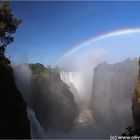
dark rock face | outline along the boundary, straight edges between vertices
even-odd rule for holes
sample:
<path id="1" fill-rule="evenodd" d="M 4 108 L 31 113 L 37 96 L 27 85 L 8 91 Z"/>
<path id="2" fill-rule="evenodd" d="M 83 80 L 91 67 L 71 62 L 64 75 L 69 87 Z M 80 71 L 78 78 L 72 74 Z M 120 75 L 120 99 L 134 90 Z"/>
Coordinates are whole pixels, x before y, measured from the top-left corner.
<path id="1" fill-rule="evenodd" d="M 138 94 L 136 93 L 135 93 L 132 100 L 132 109 L 133 113 L 134 125 L 135 128 L 138 135 L 139 134 L 140 136 L 140 101 L 138 96 L 139 92 Z"/>
<path id="2" fill-rule="evenodd" d="M 49 131 L 57 133 L 61 132 L 64 133 L 69 132 L 72 128 L 74 124 L 74 121 L 78 115 L 78 108 L 74 100 L 74 98 L 67 85 L 61 80 L 59 72 L 54 71 L 52 72 L 48 72 L 50 73 L 46 76 L 40 75 L 34 75 L 32 78 L 32 87 L 33 91 L 32 100 L 32 107 L 35 113 L 38 120 L 43 128 L 46 132 Z"/>
<path id="3" fill-rule="evenodd" d="M 137 134 L 140 135 L 140 57 L 139 60 L 139 72 L 136 86 L 132 101 L 132 107 L 133 115 L 134 123 L 136 130 Z"/>
<path id="4" fill-rule="evenodd" d="M 10 66 L 5 66 L 7 65 L 0 64 L 0 138 L 13 139 L 30 139 L 30 124 L 28 118 L 27 119 L 26 105 L 20 93 L 15 85 L 14 79 L 12 74 L 12 70 Z"/>

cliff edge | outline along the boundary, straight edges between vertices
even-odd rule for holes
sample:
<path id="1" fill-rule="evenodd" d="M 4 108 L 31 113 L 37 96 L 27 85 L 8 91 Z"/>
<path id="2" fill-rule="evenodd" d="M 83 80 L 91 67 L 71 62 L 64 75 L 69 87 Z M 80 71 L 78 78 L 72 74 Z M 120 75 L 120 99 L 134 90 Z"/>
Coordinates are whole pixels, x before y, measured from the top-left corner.
<path id="1" fill-rule="evenodd" d="M 6 58 L 2 58 L 1 56 L 0 61 L 0 112 L 0 139 L 6 138 L 7 139 L 30 139 L 30 124 L 27 116 L 26 105 L 22 97 L 15 84 L 15 82 L 13 76 L 12 69 L 10 66 L 10 61 Z"/>

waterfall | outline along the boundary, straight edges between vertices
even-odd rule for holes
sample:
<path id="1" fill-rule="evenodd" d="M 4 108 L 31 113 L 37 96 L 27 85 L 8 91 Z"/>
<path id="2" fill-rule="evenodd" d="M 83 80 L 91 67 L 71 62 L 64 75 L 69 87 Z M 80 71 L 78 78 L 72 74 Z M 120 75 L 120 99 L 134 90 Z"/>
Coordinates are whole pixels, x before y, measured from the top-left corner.
<path id="1" fill-rule="evenodd" d="M 73 94 L 75 98 L 75 100 L 78 106 L 79 106 L 79 111 L 80 109 L 79 115 L 75 121 L 75 129 L 74 129 L 72 134 L 71 135 L 75 137 L 79 136 L 80 134 L 81 136 L 82 131 L 88 131 L 90 127 L 92 127 L 94 123 L 94 118 L 93 120 L 92 112 L 87 104 L 86 99 L 84 103 L 83 101 L 83 97 L 81 93 L 82 93 L 83 86 L 85 89 L 85 86 L 83 85 L 84 81 L 82 80 L 85 80 L 83 76 L 84 76 L 83 73 L 79 72 L 80 71 L 75 72 L 61 71 L 60 73 L 60 77 L 62 81 L 66 83 L 69 87 L 69 88 Z M 75 133 L 76 131 L 77 133 L 77 134 Z"/>
<path id="2" fill-rule="evenodd" d="M 63 82 L 67 84 L 71 92 L 73 93 L 75 100 L 77 103 L 78 104 L 80 100 L 80 90 L 79 92 L 80 88 L 80 81 L 78 80 L 79 76 L 79 73 L 78 72 L 64 71 L 60 71 L 60 77 Z"/>
<path id="3" fill-rule="evenodd" d="M 60 73 L 60 77 L 62 81 L 69 85 L 70 84 L 75 82 L 73 80 L 74 72 L 69 72 L 61 71 Z"/>
<path id="4" fill-rule="evenodd" d="M 60 71 L 60 77 L 62 81 L 68 85 L 70 90 L 73 94 L 75 98 L 75 100 L 78 104 L 79 105 L 80 103 L 80 107 L 82 103 L 82 106 L 89 104 L 90 96 L 91 98 L 92 85 L 93 75 L 93 71 L 88 73 L 83 71 Z"/>

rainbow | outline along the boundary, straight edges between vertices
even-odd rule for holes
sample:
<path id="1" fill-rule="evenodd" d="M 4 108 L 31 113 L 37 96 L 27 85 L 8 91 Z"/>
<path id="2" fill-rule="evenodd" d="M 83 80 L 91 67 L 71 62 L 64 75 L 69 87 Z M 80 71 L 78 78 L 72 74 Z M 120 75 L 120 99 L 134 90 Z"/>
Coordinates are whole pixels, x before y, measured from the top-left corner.
<path id="1" fill-rule="evenodd" d="M 70 50 L 63 55 L 60 59 L 59 62 L 60 62 L 64 59 L 72 54 L 78 50 L 89 45 L 90 44 L 100 40 L 106 39 L 110 37 L 118 36 L 128 34 L 136 33 L 140 33 L 140 28 L 127 28 L 129 29 L 116 30 L 112 32 L 107 32 L 109 33 L 102 34 L 98 36 L 93 37 L 83 42 L 82 42 L 79 44 L 75 46 Z"/>

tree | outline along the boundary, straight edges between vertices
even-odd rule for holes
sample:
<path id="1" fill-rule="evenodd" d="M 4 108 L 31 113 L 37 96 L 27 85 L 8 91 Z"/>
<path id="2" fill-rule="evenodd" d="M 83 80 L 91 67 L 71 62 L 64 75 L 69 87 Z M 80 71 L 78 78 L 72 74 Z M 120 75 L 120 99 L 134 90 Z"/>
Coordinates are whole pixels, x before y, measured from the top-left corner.
<path id="1" fill-rule="evenodd" d="M 45 66 L 39 63 L 34 63 L 36 64 L 31 64 L 29 65 L 34 75 L 35 74 L 40 74 L 45 72 L 46 71 L 48 70 L 44 67 Z"/>
<path id="2" fill-rule="evenodd" d="M 12 35 L 12 34 L 16 32 L 16 30 L 20 23 L 21 25 L 22 21 L 21 19 L 14 18 L 12 12 L 11 14 L 11 10 L 8 2 L 6 1 L 2 1 L 4 2 L 0 3 L 0 58 L 4 58 L 5 49 L 7 46 L 9 44 L 14 41 L 14 39 Z"/>

